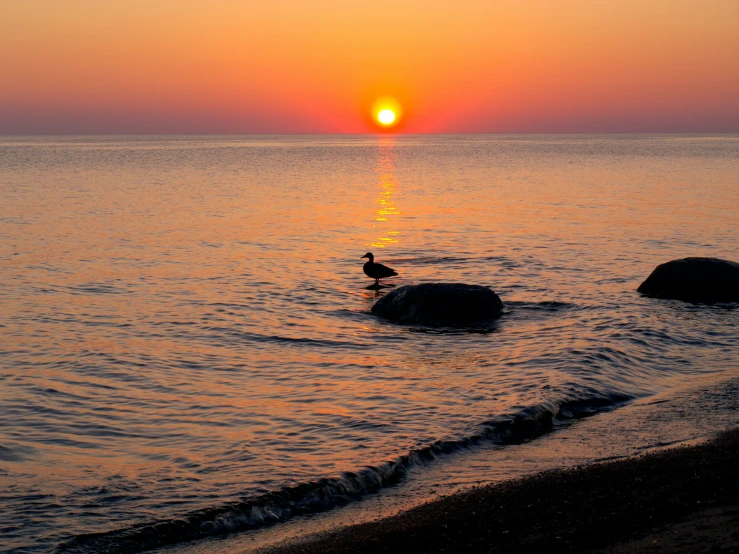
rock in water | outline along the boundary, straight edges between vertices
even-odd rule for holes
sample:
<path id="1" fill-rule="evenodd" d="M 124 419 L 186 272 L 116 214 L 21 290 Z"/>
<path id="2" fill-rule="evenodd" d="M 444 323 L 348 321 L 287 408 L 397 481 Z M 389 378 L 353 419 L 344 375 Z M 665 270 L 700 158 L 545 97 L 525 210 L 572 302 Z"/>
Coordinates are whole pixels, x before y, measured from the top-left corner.
<path id="1" fill-rule="evenodd" d="M 739 302 L 739 263 L 713 258 L 686 258 L 672 261 L 659 265 L 639 287 L 638 292 L 657 297 L 682 300 L 690 302 Z"/>
<path id="2" fill-rule="evenodd" d="M 395 290 L 380 299 L 371 309 L 374 314 L 403 323 L 429 325 L 460 325 L 486 322 L 500 315 L 504 305 L 499 297 L 490 289 L 483 286 L 452 283 L 428 283 L 417 285 L 406 285 Z"/>

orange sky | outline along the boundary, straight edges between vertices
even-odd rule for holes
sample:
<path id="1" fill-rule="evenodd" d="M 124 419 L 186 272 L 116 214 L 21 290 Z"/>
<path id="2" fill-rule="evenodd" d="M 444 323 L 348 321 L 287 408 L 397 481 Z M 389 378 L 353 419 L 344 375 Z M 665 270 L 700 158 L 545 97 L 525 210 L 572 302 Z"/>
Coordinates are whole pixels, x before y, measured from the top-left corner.
<path id="1" fill-rule="evenodd" d="M 408 133 L 453 132 L 739 132 L 739 0 L 372 0 L 125 0 L 0 0 L 0 134 L 33 133 L 361 133 L 378 131 L 369 114 L 375 98 L 390 94 L 403 105 L 404 116 L 395 130 Z"/>

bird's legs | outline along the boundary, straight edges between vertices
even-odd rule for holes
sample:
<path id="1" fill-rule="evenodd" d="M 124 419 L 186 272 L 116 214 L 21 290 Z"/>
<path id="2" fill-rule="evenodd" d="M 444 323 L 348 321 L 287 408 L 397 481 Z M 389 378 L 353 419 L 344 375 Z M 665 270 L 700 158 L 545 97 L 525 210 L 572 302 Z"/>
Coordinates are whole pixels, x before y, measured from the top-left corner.
<path id="1" fill-rule="evenodd" d="M 379 291 L 381 289 L 385 287 L 379 283 L 379 279 L 375 279 L 375 283 L 370 285 L 366 287 L 366 289 Z"/>

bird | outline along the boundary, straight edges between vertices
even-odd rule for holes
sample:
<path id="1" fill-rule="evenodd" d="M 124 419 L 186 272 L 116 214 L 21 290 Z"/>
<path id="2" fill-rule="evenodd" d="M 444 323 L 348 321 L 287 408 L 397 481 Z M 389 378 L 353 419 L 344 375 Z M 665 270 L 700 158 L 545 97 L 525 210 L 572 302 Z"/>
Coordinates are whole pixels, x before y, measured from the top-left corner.
<path id="1" fill-rule="evenodd" d="M 369 277 L 375 279 L 375 287 L 380 287 L 379 279 L 398 275 L 398 273 L 393 269 L 382 264 L 374 262 L 374 256 L 370 251 L 360 258 L 368 258 L 368 261 L 364 264 L 363 269 L 364 273 Z"/>

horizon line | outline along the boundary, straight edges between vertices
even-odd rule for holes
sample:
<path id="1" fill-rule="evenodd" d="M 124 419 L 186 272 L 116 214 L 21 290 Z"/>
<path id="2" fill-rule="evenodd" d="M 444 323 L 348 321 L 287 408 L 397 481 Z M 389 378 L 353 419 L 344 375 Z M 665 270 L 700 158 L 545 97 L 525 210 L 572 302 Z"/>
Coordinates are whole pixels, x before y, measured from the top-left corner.
<path id="1" fill-rule="evenodd" d="M 0 137 L 101 137 L 124 136 L 178 137 L 193 136 L 231 137 L 256 136 L 332 136 L 377 137 L 450 136 L 546 136 L 559 135 L 600 136 L 604 135 L 615 136 L 656 135 L 701 135 L 705 136 L 726 135 L 739 135 L 739 129 L 734 131 L 627 131 L 615 132 L 609 131 L 599 132 L 585 131 L 565 132 L 444 132 L 420 133 L 390 133 L 386 132 L 366 133 L 312 132 L 298 132 L 288 133 L 282 132 L 266 133 L 262 132 L 248 133 L 216 133 L 204 132 L 182 133 L 153 133 L 149 132 L 135 133 L 128 132 L 110 133 L 0 133 Z"/>

